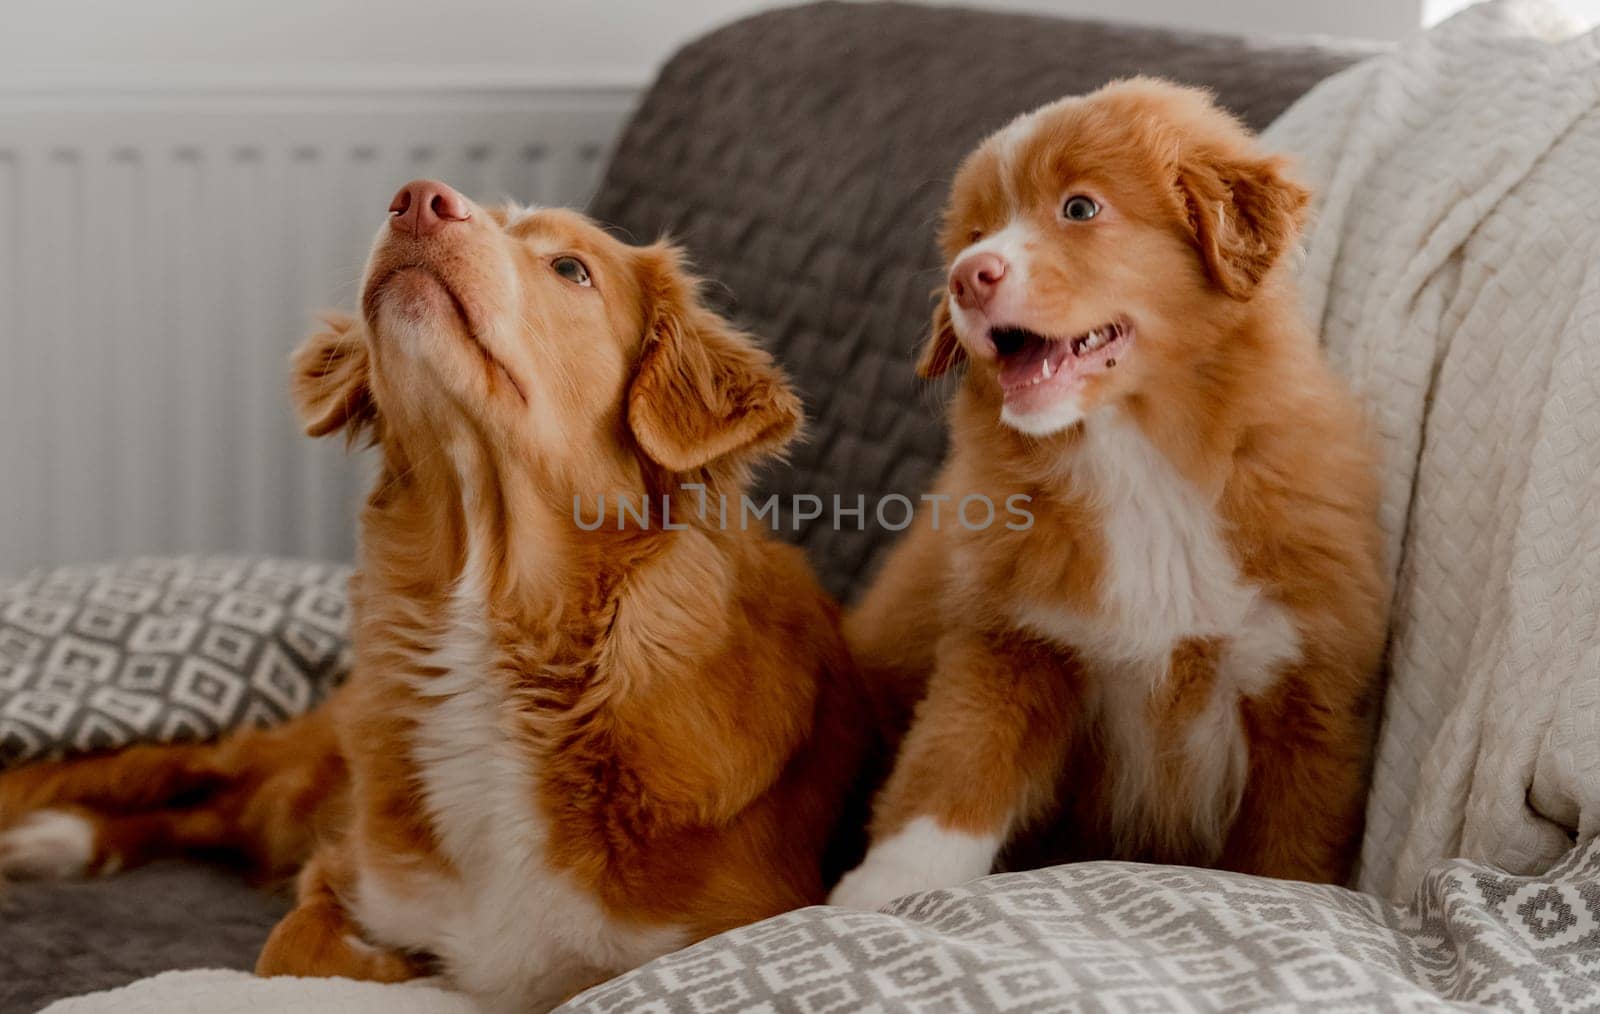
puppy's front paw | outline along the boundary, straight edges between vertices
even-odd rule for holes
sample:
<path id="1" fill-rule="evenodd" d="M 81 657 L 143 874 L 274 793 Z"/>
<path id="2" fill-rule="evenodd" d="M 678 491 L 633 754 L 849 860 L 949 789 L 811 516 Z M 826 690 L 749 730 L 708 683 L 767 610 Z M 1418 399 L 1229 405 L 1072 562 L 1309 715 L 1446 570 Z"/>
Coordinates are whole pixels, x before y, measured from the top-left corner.
<path id="1" fill-rule="evenodd" d="M 0 833 L 0 876 L 16 879 L 63 879 L 84 876 L 94 856 L 95 842 L 95 825 L 87 818 L 71 811 L 46 809 L 30 814 L 13 826 Z"/>
<path id="2" fill-rule="evenodd" d="M 872 847 L 862 864 L 842 879 L 830 896 L 828 904 L 875 911 L 894 899 L 910 894 L 958 884 L 989 873 L 1001 843 L 996 837 L 946 829 L 931 817 L 919 817 Z"/>
<path id="3" fill-rule="evenodd" d="M 915 870 L 885 862 L 876 862 L 870 857 L 842 879 L 829 896 L 828 904 L 867 911 L 876 911 L 896 898 L 942 885 L 925 883 Z"/>

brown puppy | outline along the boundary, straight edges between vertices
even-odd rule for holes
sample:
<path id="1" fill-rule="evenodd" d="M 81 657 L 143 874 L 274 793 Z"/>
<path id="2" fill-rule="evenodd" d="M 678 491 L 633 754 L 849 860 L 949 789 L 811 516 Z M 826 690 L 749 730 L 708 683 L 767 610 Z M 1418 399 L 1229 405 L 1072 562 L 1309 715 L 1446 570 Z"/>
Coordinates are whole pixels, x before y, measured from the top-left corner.
<path id="1" fill-rule="evenodd" d="M 959 169 L 941 235 L 950 274 L 919 371 L 934 377 L 965 361 L 967 375 L 951 409 L 952 452 L 935 487 L 952 498 L 1028 496 L 1032 525 L 935 529 L 924 519 L 897 548 L 845 629 L 893 735 L 905 732 L 893 774 L 876 803 L 870 856 L 834 892 L 834 902 L 872 908 L 898 895 L 983 875 L 1008 847 L 1010 864 L 1104 856 L 1209 865 L 1283 877 L 1335 882 L 1345 876 L 1360 818 L 1366 744 L 1363 710 L 1378 671 L 1388 598 L 1381 558 L 1376 469 L 1359 408 L 1319 355 L 1282 262 L 1296 236 L 1308 194 L 1204 93 L 1151 80 L 1129 80 L 1040 108 L 985 141 Z"/>
<path id="2" fill-rule="evenodd" d="M 480 208 L 442 184 L 422 180 L 401 190 L 370 257 L 359 320 L 335 320 L 296 354 L 294 392 L 310 432 L 372 438 L 383 468 L 363 514 L 351 681 L 322 710 L 277 731 L 243 733 L 219 745 L 143 749 L 0 775 L 0 815 L 17 825 L 0 839 L 10 869 L 52 873 L 99 872 L 170 850 L 224 845 L 247 853 L 264 873 L 300 873 L 300 905 L 276 930 L 260 960 L 260 972 L 397 979 L 435 968 L 493 1010 L 535 1010 L 690 941 L 825 897 L 829 848 L 867 739 L 867 708 L 830 603 L 797 551 L 700 510 L 700 496 L 741 494 L 752 465 L 779 452 L 800 426 L 801 406 L 770 357 L 706 308 L 672 247 L 627 247 L 571 211 Z"/>

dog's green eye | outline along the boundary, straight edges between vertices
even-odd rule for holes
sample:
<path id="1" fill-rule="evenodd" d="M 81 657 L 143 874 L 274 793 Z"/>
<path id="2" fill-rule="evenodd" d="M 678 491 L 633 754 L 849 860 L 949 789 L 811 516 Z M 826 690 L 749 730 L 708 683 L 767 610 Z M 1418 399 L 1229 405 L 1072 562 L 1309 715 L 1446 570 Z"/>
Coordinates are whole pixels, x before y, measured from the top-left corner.
<path id="1" fill-rule="evenodd" d="M 1092 198 L 1084 195 L 1074 195 L 1066 200 L 1063 209 L 1063 215 L 1066 220 L 1076 222 L 1088 221 L 1098 214 L 1100 207 Z"/>
<path id="2" fill-rule="evenodd" d="M 591 286 L 591 281 L 589 273 L 585 265 L 575 257 L 564 256 L 556 259 L 552 262 L 552 266 L 556 272 L 569 281 L 582 286 Z"/>

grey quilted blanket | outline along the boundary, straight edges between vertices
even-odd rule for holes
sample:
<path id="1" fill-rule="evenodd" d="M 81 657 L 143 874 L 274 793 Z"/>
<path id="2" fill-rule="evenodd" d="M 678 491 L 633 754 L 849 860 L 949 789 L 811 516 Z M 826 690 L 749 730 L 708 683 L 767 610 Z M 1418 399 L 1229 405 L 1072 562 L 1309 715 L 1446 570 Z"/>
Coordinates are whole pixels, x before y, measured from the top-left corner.
<path id="1" fill-rule="evenodd" d="M 982 878 L 963 887 L 910 896 L 875 914 L 811 907 L 722 935 L 661 959 L 583 994 L 561 1009 L 578 1014 L 644 1011 L 677 1014 L 723 1011 L 1132 1011 L 1433 1010 L 1475 1005 L 1520 1012 L 1600 1010 L 1600 846 L 1590 846 L 1538 878 L 1519 878 L 1460 860 L 1430 870 L 1410 906 L 1397 906 L 1348 890 L 1176 867 L 1091 863 Z"/>

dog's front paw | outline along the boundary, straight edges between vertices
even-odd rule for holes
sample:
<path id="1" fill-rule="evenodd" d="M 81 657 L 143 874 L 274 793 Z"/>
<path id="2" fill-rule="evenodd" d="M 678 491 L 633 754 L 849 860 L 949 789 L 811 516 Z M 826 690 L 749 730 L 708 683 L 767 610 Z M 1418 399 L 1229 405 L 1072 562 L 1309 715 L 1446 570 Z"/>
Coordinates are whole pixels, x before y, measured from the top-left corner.
<path id="1" fill-rule="evenodd" d="M 63 810 L 46 809 L 30 814 L 0 833 L 0 877 L 15 879 L 64 879 L 83 876 L 87 872 L 94 855 L 95 843 L 95 825 L 81 814 Z"/>
<path id="2" fill-rule="evenodd" d="M 828 899 L 832 905 L 875 911 L 894 899 L 918 892 L 956 885 L 989 873 L 1001 843 L 996 837 L 946 829 L 931 817 L 919 817 L 872 847 L 861 865 L 842 879 Z"/>
<path id="3" fill-rule="evenodd" d="M 829 897 L 827 904 L 866 911 L 876 911 L 897 898 L 943 885 L 926 883 L 916 870 L 884 860 L 875 860 L 870 854 L 865 862 L 842 878 Z"/>

